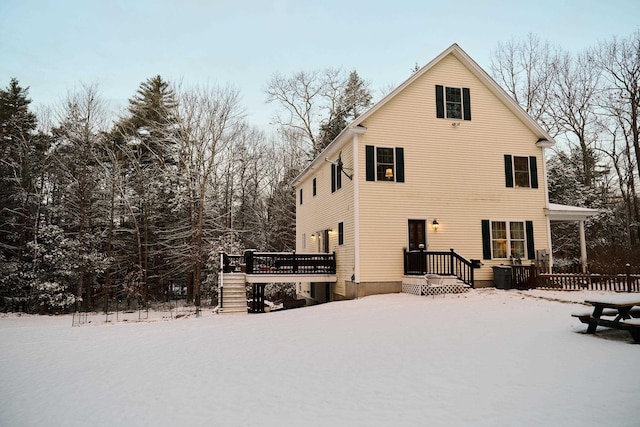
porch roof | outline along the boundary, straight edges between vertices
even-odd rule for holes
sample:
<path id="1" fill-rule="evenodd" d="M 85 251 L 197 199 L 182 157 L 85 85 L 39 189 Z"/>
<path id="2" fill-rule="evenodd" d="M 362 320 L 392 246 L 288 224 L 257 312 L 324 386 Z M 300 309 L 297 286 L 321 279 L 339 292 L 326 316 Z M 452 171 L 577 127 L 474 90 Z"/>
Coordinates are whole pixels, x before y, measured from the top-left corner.
<path id="1" fill-rule="evenodd" d="M 583 221 L 592 216 L 596 215 L 600 212 L 596 209 L 550 203 L 549 203 L 549 207 L 545 209 L 545 213 L 548 217 L 550 221 Z"/>

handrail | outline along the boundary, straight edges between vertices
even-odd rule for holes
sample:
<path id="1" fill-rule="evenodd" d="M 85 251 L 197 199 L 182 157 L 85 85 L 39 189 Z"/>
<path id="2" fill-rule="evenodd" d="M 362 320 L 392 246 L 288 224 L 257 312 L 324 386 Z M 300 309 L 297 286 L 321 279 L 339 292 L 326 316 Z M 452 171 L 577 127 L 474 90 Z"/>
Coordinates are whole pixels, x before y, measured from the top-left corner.
<path id="1" fill-rule="evenodd" d="M 416 251 L 410 251 L 404 250 L 404 271 L 405 275 L 423 275 L 428 273 L 442 275 L 455 276 L 466 284 L 474 288 L 474 270 L 480 267 L 480 260 L 468 260 L 460 255 L 452 248 L 450 251 L 426 251 L 423 249 Z"/>
<path id="2" fill-rule="evenodd" d="M 222 252 L 221 257 L 221 271 L 225 273 L 242 272 L 250 274 L 336 274 L 336 258 L 335 253 L 307 253 L 285 252 L 259 252 L 252 250 L 246 250 L 243 255 L 229 255 Z"/>
<path id="3" fill-rule="evenodd" d="M 244 255 L 247 274 L 336 274 L 336 259 L 335 252 L 331 253 L 299 253 L 293 252 L 289 253 L 283 252 L 275 253 L 246 251 Z"/>

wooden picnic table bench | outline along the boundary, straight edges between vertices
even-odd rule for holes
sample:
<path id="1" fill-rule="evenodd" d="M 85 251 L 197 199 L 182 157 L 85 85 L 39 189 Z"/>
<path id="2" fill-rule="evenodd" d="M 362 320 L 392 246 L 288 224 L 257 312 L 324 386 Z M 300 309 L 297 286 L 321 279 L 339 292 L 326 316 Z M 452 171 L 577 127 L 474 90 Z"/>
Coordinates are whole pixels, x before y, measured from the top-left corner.
<path id="1" fill-rule="evenodd" d="M 581 322 L 588 325 L 586 333 L 590 334 L 594 334 L 598 326 L 620 329 L 630 331 L 635 343 L 640 343 L 640 318 L 634 318 L 640 311 L 633 307 L 640 306 L 640 294 L 611 295 L 591 298 L 584 302 L 594 307 L 592 314 L 584 313 L 574 314 L 573 317 L 578 317 Z"/>

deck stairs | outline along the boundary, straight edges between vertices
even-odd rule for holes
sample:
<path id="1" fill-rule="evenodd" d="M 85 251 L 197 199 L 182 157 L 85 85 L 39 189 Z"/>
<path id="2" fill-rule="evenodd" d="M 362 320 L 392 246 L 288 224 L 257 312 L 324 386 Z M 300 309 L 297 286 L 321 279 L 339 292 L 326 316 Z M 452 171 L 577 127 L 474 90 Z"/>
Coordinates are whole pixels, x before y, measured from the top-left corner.
<path id="1" fill-rule="evenodd" d="M 246 275 L 237 273 L 226 273 L 222 275 L 222 306 L 219 310 L 219 314 L 230 315 L 248 314 L 247 313 L 246 279 Z"/>
<path id="2" fill-rule="evenodd" d="M 438 295 L 466 293 L 472 288 L 454 276 L 443 276 L 431 274 L 427 274 L 422 276 L 404 276 L 402 280 L 402 292 L 421 296 L 424 295 L 429 295 L 433 296 Z"/>

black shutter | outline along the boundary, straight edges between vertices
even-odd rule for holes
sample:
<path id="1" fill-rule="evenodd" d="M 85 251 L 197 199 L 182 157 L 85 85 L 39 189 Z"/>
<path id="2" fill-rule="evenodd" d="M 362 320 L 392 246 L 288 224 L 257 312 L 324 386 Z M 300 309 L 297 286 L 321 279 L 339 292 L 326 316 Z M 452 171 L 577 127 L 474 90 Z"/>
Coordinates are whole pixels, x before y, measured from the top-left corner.
<path id="1" fill-rule="evenodd" d="M 514 186 L 513 177 L 513 171 L 512 156 L 510 155 L 505 154 L 504 157 L 505 177 L 506 187 L 512 187 Z"/>
<path id="2" fill-rule="evenodd" d="M 534 260 L 535 258 L 535 248 L 533 230 L 533 222 L 531 221 L 526 221 L 526 234 L 528 259 L 530 260 Z"/>
<path id="3" fill-rule="evenodd" d="M 445 116 L 444 101 L 444 89 L 442 85 L 436 85 L 436 114 L 437 118 L 444 118 Z"/>
<path id="4" fill-rule="evenodd" d="M 396 147 L 395 149 L 396 161 L 396 182 L 404 182 L 405 180 L 404 167 L 404 159 L 403 148 L 401 147 Z"/>
<path id="5" fill-rule="evenodd" d="M 365 148 L 366 156 L 366 181 L 375 181 L 375 147 L 367 145 Z"/>
<path id="6" fill-rule="evenodd" d="M 299 196 L 300 201 L 299 199 L 299 202 L 301 206 L 303 203 L 303 189 L 300 189 Z"/>
<path id="7" fill-rule="evenodd" d="M 333 164 L 331 166 L 331 191 L 332 193 L 336 191 L 336 166 L 337 165 Z"/>
<path id="8" fill-rule="evenodd" d="M 470 98 L 470 92 L 469 88 L 464 88 L 462 89 L 463 99 L 463 115 L 464 120 L 471 120 Z"/>
<path id="9" fill-rule="evenodd" d="M 344 243 L 344 226 L 343 222 L 339 222 L 338 225 L 338 243 L 339 245 L 343 245 Z"/>
<path id="10" fill-rule="evenodd" d="M 491 249 L 490 226 L 490 220 L 482 220 L 482 237 L 483 255 L 483 259 L 490 260 L 491 258 Z"/>
<path id="11" fill-rule="evenodd" d="M 537 165 L 537 160 L 535 156 L 532 156 L 529 158 L 530 168 L 531 188 L 538 188 L 538 184 Z"/>

